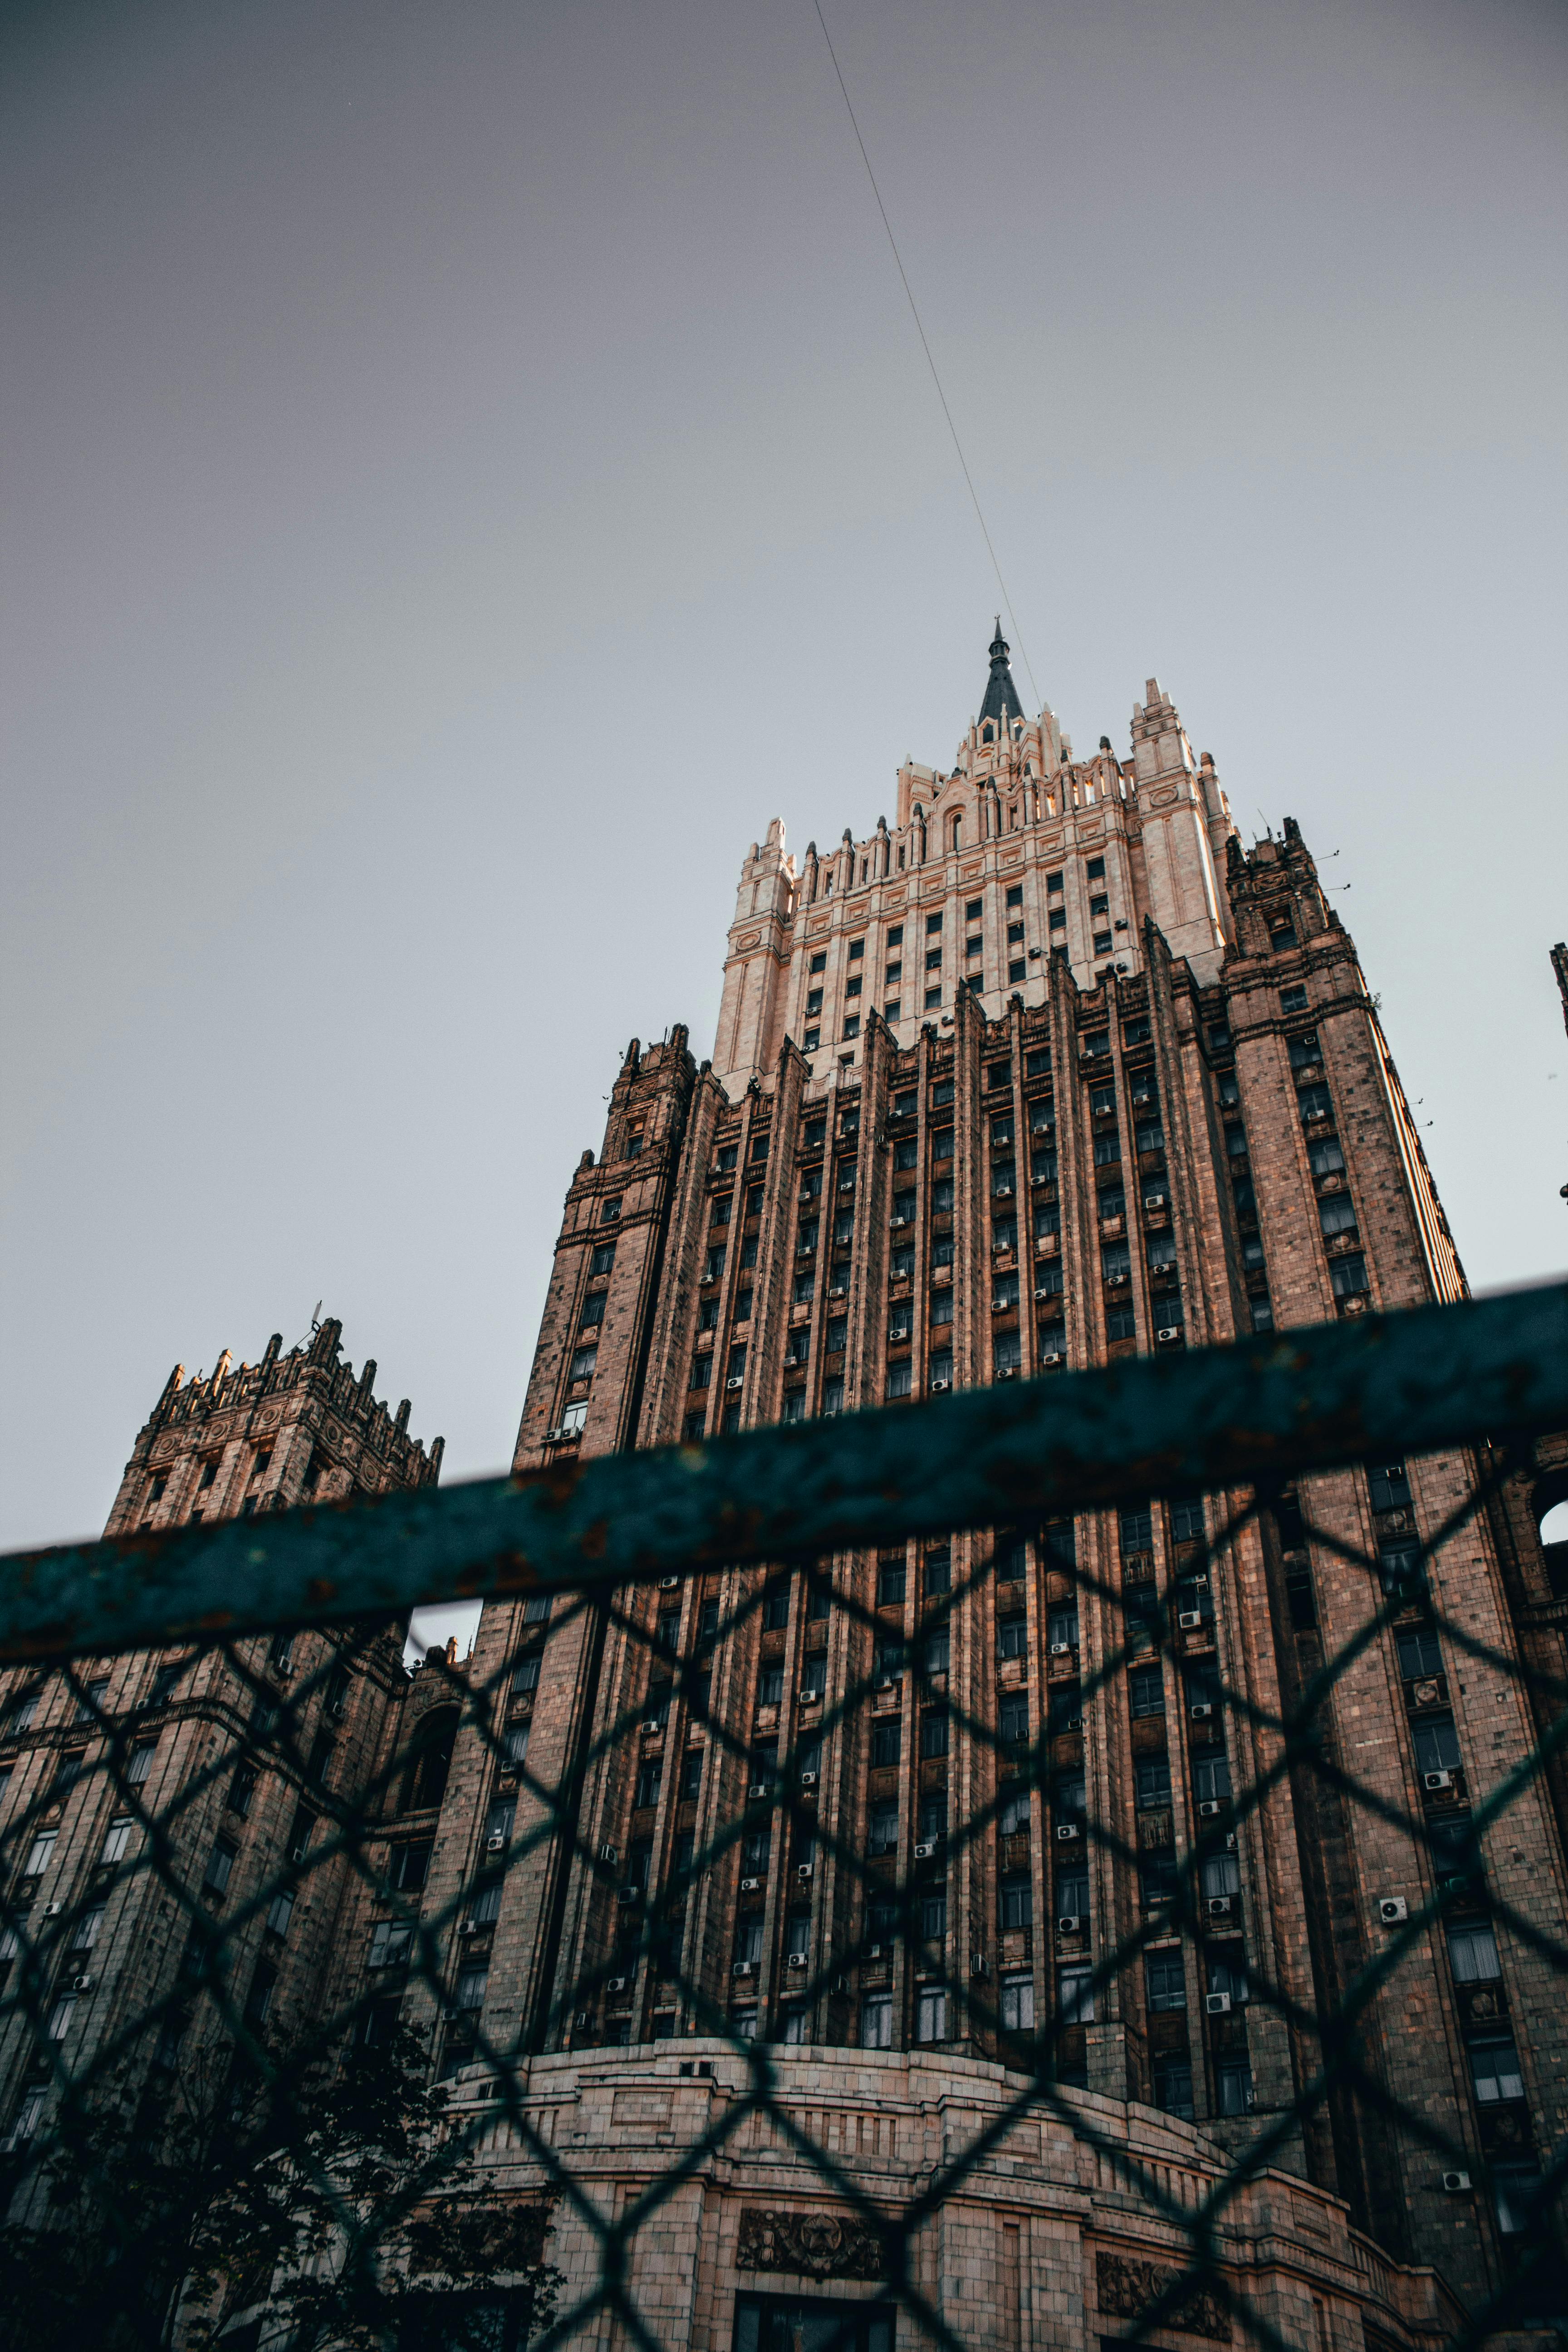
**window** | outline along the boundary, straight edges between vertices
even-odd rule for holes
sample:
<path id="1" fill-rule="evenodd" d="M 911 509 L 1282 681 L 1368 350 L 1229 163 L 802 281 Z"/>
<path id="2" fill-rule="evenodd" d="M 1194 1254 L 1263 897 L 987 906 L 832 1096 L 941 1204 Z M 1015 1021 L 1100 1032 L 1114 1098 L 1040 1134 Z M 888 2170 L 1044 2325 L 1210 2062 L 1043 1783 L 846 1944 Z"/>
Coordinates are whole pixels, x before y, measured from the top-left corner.
<path id="1" fill-rule="evenodd" d="M 1021 1873 L 1002 1876 L 999 1890 L 999 1918 L 1001 1927 L 1004 1930 L 1028 1927 L 1032 1923 L 1032 1886 L 1028 1877 Z"/>
<path id="2" fill-rule="evenodd" d="M 1015 1330 L 998 1334 L 995 1339 L 994 1351 L 994 1367 L 998 1374 L 1017 1370 L 1022 1365 L 1022 1345 L 1020 1333 Z"/>
<path id="3" fill-rule="evenodd" d="M 255 1767 L 243 1763 L 237 1768 L 231 1781 L 226 1801 L 227 1808 L 242 1817 L 248 1816 L 259 1774 Z"/>
<path id="4" fill-rule="evenodd" d="M 1152 1514 L 1151 1506 L 1142 1505 L 1121 1509 L 1120 1516 L 1120 1544 L 1121 1555 L 1125 1559 L 1129 1554 L 1148 1552 L 1152 1549 Z"/>
<path id="5" fill-rule="evenodd" d="M 904 1559 L 879 1560 L 878 1568 L 878 1605 L 886 1606 L 902 1602 L 905 1597 L 906 1573 Z"/>
<path id="6" fill-rule="evenodd" d="M 1010 1692 L 1003 1695 L 999 1707 L 999 1735 L 1004 1745 L 1018 1746 L 1026 1744 L 1029 1737 L 1029 1706 L 1027 1692 Z"/>
<path id="7" fill-rule="evenodd" d="M 613 1242 L 595 1245 L 591 1254 L 589 1272 L 591 1276 L 607 1276 L 614 1266 L 616 1253 L 616 1244 Z"/>
<path id="8" fill-rule="evenodd" d="M 1230 1853 L 1223 1853 L 1205 1861 L 1200 1874 L 1202 1894 L 1205 1901 L 1236 1896 L 1240 1891 L 1239 1864 L 1237 1856 Z"/>
<path id="9" fill-rule="evenodd" d="M 1348 1196 L 1342 1193 L 1324 1198 L 1319 1202 L 1320 1226 L 1324 1237 L 1331 1239 L 1342 1234 L 1353 1234 L 1358 1223 L 1354 1204 Z"/>
<path id="10" fill-rule="evenodd" d="M 898 1841 L 898 1807 L 896 1801 L 884 1801 L 873 1803 L 869 1810 L 868 1829 L 868 1850 L 873 1855 L 895 1851 Z"/>
<path id="11" fill-rule="evenodd" d="M 23 1874 L 25 1878 L 37 1879 L 42 1876 L 51 1860 L 58 1836 L 57 1831 L 42 1832 L 35 1837 L 29 1849 Z M 104 1860 L 119 1859 L 119 1854 L 110 1856 L 105 1848 Z M 125 1822 L 124 1827 L 129 1832 L 130 1822 Z"/>
<path id="12" fill-rule="evenodd" d="M 1021 1659 L 1026 1655 L 1026 1616 L 1017 1615 L 999 1619 L 997 1626 L 997 1645 L 999 1657 L 1005 1659 Z"/>
<path id="13" fill-rule="evenodd" d="M 1225 1802 L 1232 1794 L 1230 1769 L 1228 1759 L 1222 1756 L 1199 1759 L 1194 1765 L 1194 1781 L 1198 1802 Z"/>
<path id="14" fill-rule="evenodd" d="M 1030 1827 L 1031 1812 L 1031 1799 L 1028 1788 L 1014 1784 L 1004 1794 L 998 1819 L 1000 1833 L 1004 1836 L 1026 1834 Z"/>
<path id="15" fill-rule="evenodd" d="M 292 1888 L 284 1888 L 279 1892 L 268 1908 L 265 1919 L 266 1929 L 281 1939 L 287 1937 L 296 1898 Z"/>
<path id="16" fill-rule="evenodd" d="M 943 1348 L 933 1350 L 930 1361 L 930 1380 L 933 1388 L 940 1382 L 943 1388 L 951 1388 L 952 1378 L 952 1360 L 950 1349 Z"/>
<path id="17" fill-rule="evenodd" d="M 389 1853 L 387 1882 L 391 1891 L 408 1894 L 418 1893 L 426 1885 L 432 1851 L 431 1842 L 426 1841 L 401 1843 L 393 1846 Z M 295 1859 L 305 1850 L 301 1843 L 297 1849 Z"/>
<path id="18" fill-rule="evenodd" d="M 603 1323 L 607 1294 L 602 1290 L 588 1294 L 584 1301 L 580 1322 L 580 1329 L 589 1329 Z"/>
<path id="19" fill-rule="evenodd" d="M 1184 1956 L 1179 1949 L 1151 1951 L 1146 1955 L 1145 1969 L 1148 2005 L 1152 2012 L 1183 2011 L 1187 2007 Z"/>
<path id="20" fill-rule="evenodd" d="M 1280 989 L 1280 1010 L 1287 1014 L 1305 1011 L 1308 1007 L 1308 992 L 1305 985 L 1293 985 Z"/>
<path id="21" fill-rule="evenodd" d="M 590 1344 L 578 1348 L 574 1352 L 571 1361 L 569 1377 L 573 1381 L 592 1378 L 596 1363 L 596 1344 Z"/>
<path id="22" fill-rule="evenodd" d="M 1511 2034 L 1505 2032 L 1472 2040 L 1468 2046 L 1472 2074 L 1478 2104 L 1487 2105 L 1523 2099 L 1524 2088 L 1519 2058 Z"/>
<path id="23" fill-rule="evenodd" d="M 1432 1627 L 1423 1626 L 1414 1629 L 1399 1631 L 1396 1637 L 1401 1675 L 1405 1679 L 1436 1676 L 1442 1672 L 1442 1653 L 1437 1634 Z"/>
<path id="24" fill-rule="evenodd" d="M 1156 2065 L 1154 2071 L 1155 2105 L 1163 2111 L 1189 2121 L 1194 2117 L 1192 2071 L 1190 2062 L 1167 2059 Z"/>
<path id="25" fill-rule="evenodd" d="M 951 1549 L 945 1545 L 927 1551 L 923 1570 L 923 1589 L 928 1598 L 951 1591 Z"/>
<path id="26" fill-rule="evenodd" d="M 949 1751 L 949 1717 L 944 1709 L 931 1709 L 923 1714 L 921 1726 L 921 1753 L 923 1759 L 944 1757 Z"/>
<path id="27" fill-rule="evenodd" d="M 1092 2022 L 1095 2015 L 1091 1972 L 1088 1968 L 1060 1969 L 1058 1981 L 1059 2013 L 1064 2025 Z"/>
<path id="28" fill-rule="evenodd" d="M 1171 1798 L 1171 1769 L 1168 1759 L 1140 1758 L 1135 1760 L 1137 1805 L 1142 1810 L 1169 1805 Z"/>
<path id="29" fill-rule="evenodd" d="M 209 1857 L 204 1878 L 204 1887 L 220 1896 L 226 1892 L 238 1850 L 237 1845 L 230 1839 L 220 1835 L 216 1841 Z"/>
<path id="30" fill-rule="evenodd" d="M 1456 1728 L 1450 1717 L 1415 1722 L 1413 1727 L 1417 1770 L 1423 1773 L 1458 1770 L 1462 1764 Z"/>
<path id="31" fill-rule="evenodd" d="M 1160 1667 L 1134 1668 L 1129 1675 L 1130 1699 L 1133 1717 L 1146 1717 L 1163 1715 L 1165 1709 L 1163 1678 Z"/>
<path id="32" fill-rule="evenodd" d="M 1401 1463 L 1381 1467 L 1369 1467 L 1367 1472 L 1371 1507 L 1374 1512 L 1411 1508 L 1412 1498 L 1405 1465 Z"/>
<path id="33" fill-rule="evenodd" d="M 892 2045 L 892 2002 L 890 1995 L 869 1996 L 862 2002 L 860 2045 L 868 2049 L 890 2049 Z M 813 2305 L 814 2312 L 821 2306 Z"/>
<path id="34" fill-rule="evenodd" d="M 1313 1176 L 1321 1176 L 1343 1172 L 1345 1164 L 1342 1149 L 1337 1139 L 1331 1136 L 1310 1141 L 1308 1149 L 1309 1164 Z"/>
<path id="35" fill-rule="evenodd" d="M 602 1202 L 600 1215 L 601 1223 L 607 1223 L 618 1221 L 621 1213 L 622 1196 L 611 1196 Z"/>
<path id="36" fill-rule="evenodd" d="M 919 2043 L 939 2042 L 946 2038 L 946 2017 L 947 1997 L 944 1988 L 927 1988 L 919 1990 L 916 2009 L 916 2039 Z"/>
<path id="37" fill-rule="evenodd" d="M 127 1766 L 126 1780 L 128 1786 L 140 1787 L 145 1784 L 150 1775 L 157 1746 L 156 1739 L 137 1742 L 133 1747 Z"/>
<path id="38" fill-rule="evenodd" d="M 634 1795 L 634 1806 L 637 1809 L 647 1809 L 657 1805 L 659 1797 L 662 1776 L 662 1763 L 657 1759 L 647 1759 L 641 1763 L 638 1769 Z"/>
<path id="39" fill-rule="evenodd" d="M 75 1993 L 65 1993 L 56 2000 L 49 2016 L 47 2032 L 49 2039 L 57 2042 L 63 2042 L 68 2032 L 78 1998 Z"/>
<path id="40" fill-rule="evenodd" d="M 1223 2116 L 1250 2114 L 1253 2105 L 1253 2084 L 1250 2066 L 1247 2059 L 1221 2061 L 1216 2067 L 1216 2083 L 1219 2112 Z"/>
<path id="41" fill-rule="evenodd" d="M 1053 1646 L 1078 1647 L 1079 1640 L 1079 1615 L 1076 1602 L 1052 1604 L 1047 1612 L 1047 1641 Z"/>
<path id="42" fill-rule="evenodd" d="M 1317 1083 L 1299 1088 L 1298 1097 L 1300 1114 L 1304 1123 L 1314 1119 L 1331 1118 L 1332 1114 L 1332 1099 L 1327 1085 Z"/>

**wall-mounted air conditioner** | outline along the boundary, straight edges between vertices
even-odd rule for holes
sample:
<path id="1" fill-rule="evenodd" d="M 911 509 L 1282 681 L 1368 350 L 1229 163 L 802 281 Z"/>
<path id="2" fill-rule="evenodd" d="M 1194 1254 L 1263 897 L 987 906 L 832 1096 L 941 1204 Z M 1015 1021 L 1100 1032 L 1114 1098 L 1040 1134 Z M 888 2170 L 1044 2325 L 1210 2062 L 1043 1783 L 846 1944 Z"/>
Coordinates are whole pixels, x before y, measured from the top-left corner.
<path id="1" fill-rule="evenodd" d="M 756 1963 L 747 1960 L 741 1960 L 733 1964 L 732 1974 L 737 1979 L 749 1979 L 756 1973 Z"/>
<path id="2" fill-rule="evenodd" d="M 1074 1935 L 1079 1932 L 1083 1923 L 1081 1915 L 1072 1914 L 1065 1914 L 1058 1916 L 1057 1924 L 1058 1931 L 1064 1935 Z"/>
<path id="3" fill-rule="evenodd" d="M 1205 2012 L 1210 2015 L 1223 2015 L 1230 2012 L 1232 2006 L 1232 1995 L 1227 1992 L 1211 1992 L 1205 1995 Z"/>
<path id="4" fill-rule="evenodd" d="M 1405 1921 L 1408 1916 L 1407 1898 L 1398 1897 L 1381 1898 L 1378 1904 L 1379 1920 L 1384 1926 L 1394 1926 Z"/>
<path id="5" fill-rule="evenodd" d="M 1055 1834 L 1058 1842 L 1071 1842 L 1079 1840 L 1081 1835 L 1080 1828 L 1076 1823 L 1065 1822 L 1057 1825 Z"/>

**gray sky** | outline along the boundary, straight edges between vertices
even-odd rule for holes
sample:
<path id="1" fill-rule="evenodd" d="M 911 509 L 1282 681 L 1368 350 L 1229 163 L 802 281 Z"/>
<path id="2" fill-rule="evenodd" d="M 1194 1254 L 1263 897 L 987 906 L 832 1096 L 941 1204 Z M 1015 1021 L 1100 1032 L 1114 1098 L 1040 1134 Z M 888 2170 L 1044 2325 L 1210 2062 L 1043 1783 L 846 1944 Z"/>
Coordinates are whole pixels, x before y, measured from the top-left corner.
<path id="1" fill-rule="evenodd" d="M 5 1183 L 2 1543 L 95 1531 L 167 1370 L 300 1336 L 318 1296 L 458 1475 L 504 1465 L 518 1420 L 562 1196 L 629 1037 L 684 1018 L 708 1051 L 738 861 L 776 812 L 796 847 L 875 824 L 903 754 L 946 763 L 983 688 L 994 585 L 811 6 L 426 5 L 76 5 L 7 10 L 0 165 L 3 272 Z M 1105 731 L 1124 753 L 1131 700 L 1157 673 L 1251 831 L 1290 812 L 1338 884 L 1476 1286 L 1547 1275 L 1568 1258 L 1568 1054 L 1545 952 L 1567 930 L 1562 721 L 1566 17 L 1559 7 L 1237 0 L 824 0 L 999 551 L 1034 675 L 1082 751 Z"/>

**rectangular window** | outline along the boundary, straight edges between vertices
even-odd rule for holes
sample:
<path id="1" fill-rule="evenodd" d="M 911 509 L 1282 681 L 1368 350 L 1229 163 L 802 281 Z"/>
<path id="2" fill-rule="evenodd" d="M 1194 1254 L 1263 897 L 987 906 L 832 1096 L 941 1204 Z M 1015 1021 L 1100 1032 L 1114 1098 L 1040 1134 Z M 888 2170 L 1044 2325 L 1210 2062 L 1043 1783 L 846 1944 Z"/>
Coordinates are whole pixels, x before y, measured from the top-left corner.
<path id="1" fill-rule="evenodd" d="M 860 2046 L 869 2049 L 891 2049 L 893 2015 L 891 1995 L 873 1995 L 862 2001 Z M 890 2348 L 891 2332 L 889 2327 L 887 2340 Z M 813 2312 L 821 2306 L 812 2305 Z"/>
<path id="2" fill-rule="evenodd" d="M 948 1593 L 951 1590 L 952 1574 L 950 1547 L 942 1546 L 928 1551 L 923 1567 L 923 1588 L 927 1598 Z"/>
<path id="3" fill-rule="evenodd" d="M 1058 2009 L 1063 2024 L 1074 2024 L 1093 2021 L 1095 2013 L 1091 1970 L 1088 1968 L 1061 1969 L 1058 1973 Z"/>
<path id="4" fill-rule="evenodd" d="M 940 2042 L 946 2038 L 946 1991 L 941 1988 L 923 1988 L 918 1992 L 916 2020 L 916 2039 L 921 2044 Z"/>
<path id="5" fill-rule="evenodd" d="M 614 1267 L 616 1253 L 616 1243 L 596 1244 L 592 1252 L 589 1269 L 591 1277 L 608 1275 Z"/>
<path id="6" fill-rule="evenodd" d="M 216 1842 L 210 1854 L 204 1879 L 205 1888 L 220 1895 L 226 1892 L 238 1850 L 237 1846 L 229 1839 L 220 1836 Z"/>
<path id="7" fill-rule="evenodd" d="M 921 1727 L 921 1753 L 923 1758 L 945 1757 L 949 1750 L 949 1718 L 945 1710 L 932 1709 L 923 1715 Z"/>
<path id="8" fill-rule="evenodd" d="M 1503 2032 L 1472 2040 L 1468 2046 L 1472 2074 L 1478 2104 L 1488 2105 L 1520 2100 L 1525 2097 L 1521 2069 L 1511 2033 Z"/>
<path id="9" fill-rule="evenodd" d="M 37 1879 L 42 1876 L 51 1861 L 58 1832 L 50 1831 L 40 1833 L 35 1837 L 28 1851 L 23 1874 L 25 1878 Z M 103 1860 L 119 1860 L 119 1854 L 110 1855 L 106 1845 Z M 128 1835 L 131 1823 L 127 1822 L 123 1826 Z"/>
<path id="10" fill-rule="evenodd" d="M 1025 1874 L 1013 1874 L 1002 1877 L 999 1892 L 999 1916 L 1001 1927 L 1005 1930 L 1027 1927 L 1032 1924 L 1032 1888 L 1030 1879 Z"/>
<path id="11" fill-rule="evenodd" d="M 997 1645 L 999 1657 L 1005 1659 L 1022 1659 L 1027 1654 L 1026 1617 L 1019 1615 L 1001 1618 L 997 1625 Z"/>
<path id="12" fill-rule="evenodd" d="M 1184 2011 L 1187 2006 L 1184 1965 L 1182 1951 L 1151 1951 L 1146 1955 L 1145 1969 L 1148 2006 L 1152 2011 Z"/>
<path id="13" fill-rule="evenodd" d="M 873 1855 L 895 1851 L 898 1841 L 898 1807 L 896 1801 L 882 1801 L 870 1806 L 868 1820 L 868 1850 Z"/>
<path id="14" fill-rule="evenodd" d="M 574 1381 L 591 1378 L 595 1369 L 597 1348 L 594 1343 L 577 1349 L 573 1355 L 570 1369 L 570 1377 Z"/>

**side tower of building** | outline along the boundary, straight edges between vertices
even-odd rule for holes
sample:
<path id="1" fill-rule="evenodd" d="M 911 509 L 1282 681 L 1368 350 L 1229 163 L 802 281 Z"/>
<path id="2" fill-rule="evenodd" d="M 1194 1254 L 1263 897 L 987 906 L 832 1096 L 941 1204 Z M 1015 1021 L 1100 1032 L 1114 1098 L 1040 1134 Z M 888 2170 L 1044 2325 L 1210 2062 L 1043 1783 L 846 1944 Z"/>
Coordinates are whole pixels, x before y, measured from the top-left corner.
<path id="1" fill-rule="evenodd" d="M 335 1815 L 356 1822 L 395 1743 L 408 1688 L 401 1628 L 376 1624 L 83 1659 L 66 1671 L 10 1670 L 0 1696 L 0 1962 L 7 2003 L 0 2041 L 0 2112 L 14 2152 L 47 2120 L 61 2074 L 82 2078 L 111 2051 L 116 2095 L 142 2106 L 145 2128 L 216 2095 L 225 2031 L 203 1989 L 218 1977 L 251 2030 L 288 2047 L 314 2026 L 356 1884 L 350 1854 L 312 1862 L 311 1843 L 325 1848 Z M 394 1414 L 374 1398 L 374 1361 L 357 1374 L 341 1360 L 341 1323 L 329 1319 L 287 1353 L 275 1334 L 258 1363 L 233 1365 L 226 1349 L 210 1377 L 189 1379 L 176 1367 L 132 1452 L 105 1532 L 115 1537 L 434 1483 L 443 1450 L 409 1438 L 407 1402 Z M 257 1906 L 257 1890 L 275 1881 L 272 1899 Z"/>
<path id="2" fill-rule="evenodd" d="M 473 1680 L 501 1697 L 507 1740 L 458 1735 L 437 1906 L 451 1909 L 485 1853 L 526 1840 L 531 1861 L 487 1897 L 478 2014 L 434 2022 L 459 2069 L 476 2046 L 583 2062 L 726 2031 L 806 2068 L 826 2147 L 853 2147 L 869 2054 L 952 2086 L 1032 2066 L 1046 2034 L 1067 2090 L 1180 2124 L 1219 2162 L 1270 2132 L 1277 2163 L 1335 2200 L 1394 2263 L 1427 2265 L 1471 2308 L 1506 2280 L 1530 2182 L 1564 2098 L 1568 2048 L 1532 1927 L 1561 1935 L 1568 1886 L 1552 1804 L 1534 1781 L 1482 1832 L 1475 1810 L 1535 1736 L 1517 1671 L 1521 1594 L 1545 1590 L 1538 1557 L 1516 1578 L 1475 1456 L 1458 1452 L 1250 1492 L 1147 1496 L 1058 1524 L 970 1530 L 795 1570 L 712 1572 L 600 1608 L 486 1607 Z M 623 1063 L 602 1142 L 572 1179 L 514 1462 L 528 1472 L 633 1445 L 663 1445 L 1464 1295 L 1464 1276 L 1358 957 L 1295 824 L 1247 848 L 1156 683 L 1134 711 L 1131 756 L 1076 762 L 1050 712 L 1024 720 L 998 638 L 983 708 L 951 771 L 901 770 L 895 826 L 795 868 L 776 824 L 744 865 L 714 1063 L 694 1067 L 683 1032 Z M 1364 2007 L 1353 2071 L 1320 2104 L 1321 2021 L 1358 2000 L 1386 1927 L 1442 1893 L 1441 1912 Z M 1343 1662 L 1310 1719 L 1315 1754 L 1287 1759 L 1286 1736 L 1329 1662 Z M 1457 2193 L 1433 2131 L 1496 2195 Z M 1173 1906 L 1184 1875 L 1198 1879 L 1196 1927 Z"/>

